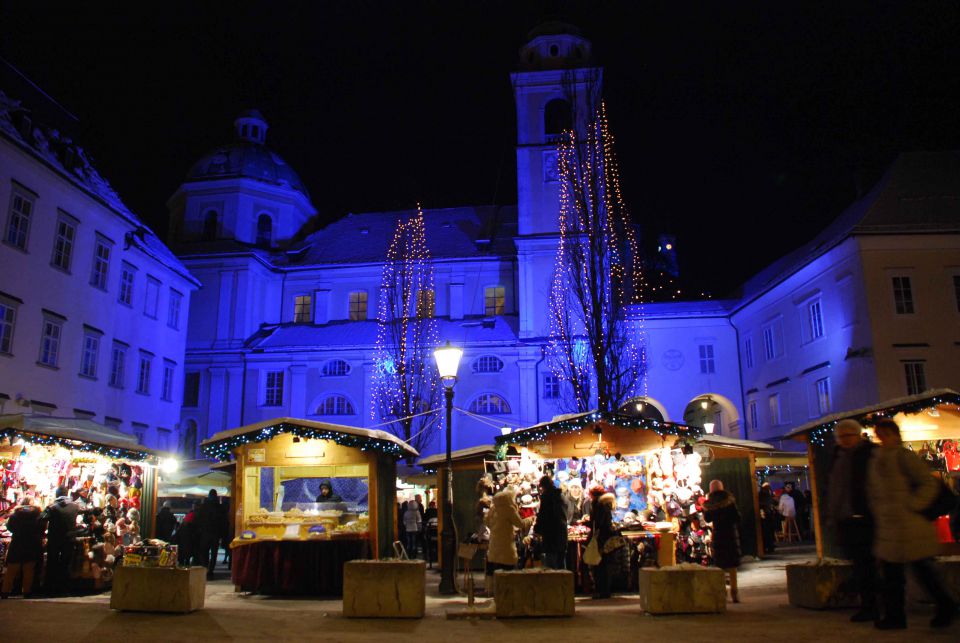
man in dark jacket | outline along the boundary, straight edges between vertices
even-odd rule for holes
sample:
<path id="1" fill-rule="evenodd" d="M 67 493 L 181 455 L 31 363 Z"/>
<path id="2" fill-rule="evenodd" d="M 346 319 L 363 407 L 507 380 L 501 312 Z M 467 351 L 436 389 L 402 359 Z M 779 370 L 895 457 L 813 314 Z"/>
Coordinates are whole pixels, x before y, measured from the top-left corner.
<path id="1" fill-rule="evenodd" d="M 208 579 L 212 578 L 216 562 L 220 540 L 225 532 L 224 512 L 220 508 L 219 498 L 215 489 L 211 489 L 207 497 L 196 512 L 195 527 L 198 533 L 198 564 L 208 568 L 207 575 Z"/>
<path id="2" fill-rule="evenodd" d="M 39 508 L 31 505 L 29 498 L 25 497 L 6 523 L 6 527 L 12 535 L 6 561 L 7 566 L 0 595 L 4 599 L 12 592 L 17 577 L 22 575 L 21 585 L 23 596 L 28 596 L 32 593 L 35 570 L 42 557 L 42 528 Z"/>
<path id="3" fill-rule="evenodd" d="M 838 423 L 834 430 L 834 436 L 837 443 L 827 491 L 827 518 L 844 557 L 853 562 L 854 582 L 861 601 L 860 610 L 851 616 L 851 621 L 858 622 L 874 621 L 877 616 L 875 591 L 876 581 L 876 562 L 873 555 L 874 521 L 869 507 L 866 487 L 868 467 L 875 445 L 863 437 L 863 428 L 855 420 L 849 419 Z"/>
<path id="4" fill-rule="evenodd" d="M 321 482 L 319 489 L 319 494 L 316 500 L 317 503 L 323 503 L 342 502 L 343 500 L 341 496 L 334 491 L 331 482 L 327 480 Z"/>
<path id="5" fill-rule="evenodd" d="M 563 499 L 560 493 L 549 476 L 542 476 L 539 485 L 540 506 L 537 513 L 534 531 L 541 538 L 541 548 L 544 566 L 553 569 L 564 569 L 567 544 L 567 521 Z"/>
<path id="6" fill-rule="evenodd" d="M 177 527 L 177 520 L 172 511 L 170 502 L 166 500 L 161 508 L 156 517 L 156 538 L 165 541 L 170 542 L 173 534 Z"/>
<path id="7" fill-rule="evenodd" d="M 61 486 L 56 489 L 56 500 L 42 512 L 41 521 L 47 525 L 47 556 L 46 587 L 47 593 L 56 594 L 65 592 L 67 588 L 69 570 L 73 555 L 77 530 L 77 517 L 79 513 L 79 506 L 70 499 L 66 488 Z"/>

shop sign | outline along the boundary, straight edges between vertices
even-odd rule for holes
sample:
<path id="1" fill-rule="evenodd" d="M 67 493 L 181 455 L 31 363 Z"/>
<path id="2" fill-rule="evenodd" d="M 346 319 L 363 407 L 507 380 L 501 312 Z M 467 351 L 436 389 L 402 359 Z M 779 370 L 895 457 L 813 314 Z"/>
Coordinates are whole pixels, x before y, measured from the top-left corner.
<path id="1" fill-rule="evenodd" d="M 249 449 L 247 453 L 247 461 L 251 463 L 261 463 L 265 462 L 266 450 L 265 448 L 255 448 L 253 449 Z"/>

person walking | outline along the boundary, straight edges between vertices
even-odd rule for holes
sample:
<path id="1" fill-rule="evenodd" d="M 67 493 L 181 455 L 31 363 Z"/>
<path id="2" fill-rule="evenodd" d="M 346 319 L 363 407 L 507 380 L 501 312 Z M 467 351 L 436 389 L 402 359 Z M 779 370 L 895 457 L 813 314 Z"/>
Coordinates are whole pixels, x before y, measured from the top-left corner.
<path id="1" fill-rule="evenodd" d="M 404 503 L 403 519 L 405 532 L 405 544 L 409 557 L 415 557 L 418 555 L 418 545 L 422 526 L 422 522 L 419 508 L 416 502 L 411 500 Z"/>
<path id="2" fill-rule="evenodd" d="M 510 485 L 493 496 L 491 507 L 483 519 L 490 530 L 490 537 L 487 555 L 486 582 L 486 592 L 492 597 L 494 589 L 494 572 L 499 569 L 506 570 L 517 568 L 518 556 L 516 541 L 516 530 L 526 533 L 530 528 L 534 518 L 521 518 L 516 501 L 516 489 Z"/>
<path id="3" fill-rule="evenodd" d="M 934 601 L 936 608 L 930 627 L 940 628 L 950 626 L 956 615 L 957 607 L 938 575 L 932 560 L 940 548 L 934 524 L 920 513 L 936 499 L 938 486 L 929 469 L 915 454 L 903 447 L 899 427 L 893 420 L 885 419 L 876 423 L 875 432 L 881 446 L 873 451 L 868 468 L 868 492 L 869 506 L 875 520 L 874 554 L 881 563 L 881 589 L 883 616 L 876 624 L 877 629 L 906 629 L 905 598 L 905 566 L 908 562 L 917 580 Z"/>
<path id="4" fill-rule="evenodd" d="M 790 494 L 785 486 L 779 497 L 778 506 L 778 510 L 781 517 L 781 528 L 784 539 L 790 538 L 791 531 L 790 526 L 791 520 L 796 525 L 796 517 L 797 513 L 795 501 L 792 495 Z"/>
<path id="5" fill-rule="evenodd" d="M 734 495 L 726 490 L 721 480 L 712 480 L 709 485 L 709 493 L 704 504 L 704 519 L 713 524 L 713 563 L 728 575 L 732 602 L 740 603 L 737 582 L 737 571 L 741 558 L 740 535 L 739 531 L 741 518 Z"/>
<path id="6" fill-rule="evenodd" d="M 212 580 L 216 562 L 219 543 L 225 531 L 222 511 L 219 505 L 219 498 L 215 489 L 210 489 L 207 497 L 196 512 L 195 523 L 198 539 L 198 564 L 207 568 L 207 578 Z"/>
<path id="7" fill-rule="evenodd" d="M 867 496 L 867 484 L 868 466 L 876 445 L 863 437 L 863 427 L 855 420 L 847 419 L 838 423 L 834 429 L 834 434 L 837 445 L 827 488 L 827 522 L 844 557 L 853 562 L 853 579 L 860 598 L 860 609 L 850 617 L 853 622 L 875 621 L 877 617 L 875 588 L 876 584 L 876 562 L 873 555 L 874 535 L 874 522 Z"/>
<path id="8" fill-rule="evenodd" d="M 172 506 L 170 501 L 165 501 L 162 506 L 156 517 L 156 538 L 168 542 L 170 541 L 177 527 L 177 520 L 172 511 Z"/>
<path id="9" fill-rule="evenodd" d="M 65 487 L 61 486 L 55 490 L 56 500 L 41 513 L 41 522 L 47 525 L 47 561 L 45 589 L 49 594 L 59 594 L 66 591 L 69 578 L 69 571 L 73 556 L 77 531 L 77 517 L 79 513 L 79 506 L 71 500 Z"/>
<path id="10" fill-rule="evenodd" d="M 600 562 L 591 568 L 594 584 L 593 599 L 605 599 L 611 597 L 611 587 L 610 568 L 612 564 L 615 552 L 604 552 L 607 541 L 615 535 L 612 522 L 612 510 L 616 502 L 614 494 L 606 493 L 604 488 L 599 485 L 590 489 L 589 519 L 588 524 L 590 531 L 591 537 L 596 539 L 601 558 Z"/>
<path id="11" fill-rule="evenodd" d="M 12 537 L 7 554 L 5 572 L 0 597 L 5 599 L 12 593 L 17 579 L 21 580 L 21 591 L 24 597 L 29 597 L 32 593 L 36 569 L 43 556 L 42 542 L 43 530 L 40 518 L 41 512 L 39 508 L 32 505 L 30 497 L 24 497 L 6 522 L 6 529 L 11 533 Z"/>
<path id="12" fill-rule="evenodd" d="M 768 555 L 774 553 L 776 549 L 775 538 L 778 522 L 778 515 L 776 502 L 769 482 L 764 482 L 759 491 L 759 502 L 762 536 L 764 552 Z"/>
<path id="13" fill-rule="evenodd" d="M 534 526 L 534 532 L 540 537 L 543 562 L 545 567 L 553 569 L 564 569 L 567 544 L 567 518 L 565 513 L 564 502 L 559 491 L 555 486 L 550 476 L 543 476 L 538 484 L 540 503 Z"/>

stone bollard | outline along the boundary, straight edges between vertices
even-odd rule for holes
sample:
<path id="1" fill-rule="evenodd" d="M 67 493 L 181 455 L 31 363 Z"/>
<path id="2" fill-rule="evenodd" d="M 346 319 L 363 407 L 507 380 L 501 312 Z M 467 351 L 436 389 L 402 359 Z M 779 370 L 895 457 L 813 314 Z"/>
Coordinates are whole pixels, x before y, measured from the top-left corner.
<path id="1" fill-rule="evenodd" d="M 804 563 L 786 565 L 788 597 L 789 603 L 793 606 L 811 609 L 822 609 L 854 607 L 859 606 L 859 596 L 848 588 L 852 587 L 853 573 L 853 566 L 851 562 L 837 559 L 823 559 Z"/>
<path id="2" fill-rule="evenodd" d="M 343 602 L 343 613 L 345 617 L 374 618 L 422 618 L 425 613 L 425 577 L 426 563 L 421 560 L 355 560 L 344 563 Z"/>
<path id="3" fill-rule="evenodd" d="M 207 569 L 196 566 L 188 568 L 144 567 L 121 566 L 116 569 L 113 580 L 110 603 L 112 610 L 187 613 L 204 607 Z"/>
<path id="4" fill-rule="evenodd" d="M 640 568 L 638 581 L 641 610 L 649 614 L 717 613 L 724 612 L 726 607 L 726 596 L 725 575 L 722 569 L 690 564 L 684 564 L 675 566 L 656 568 Z"/>
<path id="5" fill-rule="evenodd" d="M 574 578 L 572 572 L 564 570 L 539 569 L 509 571 L 499 570 L 494 573 L 495 587 L 494 593 L 497 618 L 568 616 L 574 616 Z"/>

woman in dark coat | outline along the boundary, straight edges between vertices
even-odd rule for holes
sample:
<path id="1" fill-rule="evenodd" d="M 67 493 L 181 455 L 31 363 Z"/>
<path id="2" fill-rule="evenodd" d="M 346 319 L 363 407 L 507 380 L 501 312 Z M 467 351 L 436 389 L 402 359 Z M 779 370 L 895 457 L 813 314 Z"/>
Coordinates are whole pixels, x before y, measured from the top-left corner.
<path id="1" fill-rule="evenodd" d="M 5 599 L 13 590 L 17 576 L 22 576 L 21 585 L 23 596 L 31 595 L 37 565 L 42 560 L 42 525 L 40 520 L 41 512 L 39 508 L 29 504 L 29 498 L 24 498 L 19 507 L 15 510 L 6 523 L 7 530 L 11 532 L 12 537 L 7 556 L 7 567 L 0 595 Z"/>
<path id="2" fill-rule="evenodd" d="M 739 603 L 737 584 L 737 568 L 740 563 L 741 553 L 739 533 L 740 516 L 734 496 L 723 488 L 723 482 L 714 479 L 709 486 L 710 492 L 704 504 L 704 519 L 713 524 L 713 559 L 714 565 L 721 568 L 729 575 L 730 581 L 731 597 L 734 603 Z"/>
<path id="3" fill-rule="evenodd" d="M 764 551 L 767 555 L 775 551 L 775 534 L 779 520 L 777 516 L 777 505 L 770 484 L 764 481 L 759 491 L 759 506 L 761 514 L 761 527 Z"/>
<path id="4" fill-rule="evenodd" d="M 598 599 L 611 598 L 611 588 L 610 568 L 615 552 L 603 553 L 606 542 L 615 535 L 612 523 L 612 509 L 615 503 L 615 496 L 606 492 L 603 488 L 598 486 L 591 489 L 590 494 L 591 500 L 588 526 L 590 527 L 591 538 L 595 537 L 602 556 L 600 563 L 592 568 L 594 580 L 594 591 L 593 598 Z"/>
<path id="5" fill-rule="evenodd" d="M 536 516 L 534 532 L 540 537 L 544 566 L 553 569 L 564 569 L 565 558 L 567 543 L 567 519 L 565 514 L 564 503 L 560 493 L 549 476 L 543 476 L 540 481 L 539 486 L 540 506 Z"/>

